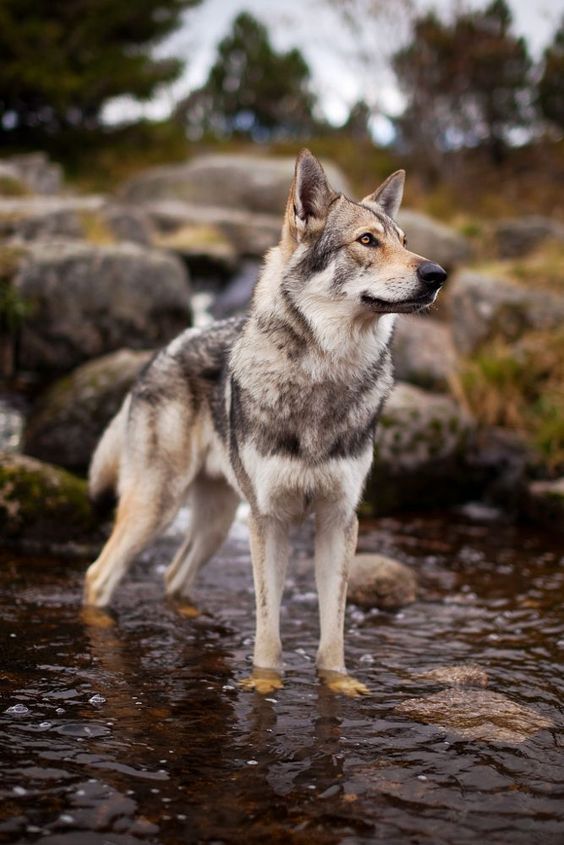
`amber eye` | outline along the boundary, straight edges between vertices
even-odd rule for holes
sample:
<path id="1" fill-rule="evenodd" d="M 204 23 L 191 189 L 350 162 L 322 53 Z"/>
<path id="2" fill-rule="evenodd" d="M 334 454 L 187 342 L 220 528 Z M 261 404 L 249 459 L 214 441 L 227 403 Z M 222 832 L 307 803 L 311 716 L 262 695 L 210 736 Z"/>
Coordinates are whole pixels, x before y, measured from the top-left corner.
<path id="1" fill-rule="evenodd" d="M 364 233 L 358 238 L 358 242 L 365 246 L 370 247 L 375 247 L 379 245 L 378 241 L 372 234 L 368 233 Z"/>

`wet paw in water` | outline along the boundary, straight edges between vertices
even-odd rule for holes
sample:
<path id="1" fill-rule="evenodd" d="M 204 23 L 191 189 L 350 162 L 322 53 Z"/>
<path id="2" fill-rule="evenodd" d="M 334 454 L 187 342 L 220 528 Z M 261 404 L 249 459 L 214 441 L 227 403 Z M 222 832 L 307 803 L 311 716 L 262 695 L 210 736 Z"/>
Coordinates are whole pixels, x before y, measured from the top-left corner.
<path id="1" fill-rule="evenodd" d="M 365 695 L 370 695 L 370 691 L 365 684 L 353 677 L 347 674 L 329 670 L 319 670 L 319 676 L 322 682 L 333 692 L 346 695 L 350 697 L 357 697 Z"/>
<path id="2" fill-rule="evenodd" d="M 263 695 L 269 694 L 283 687 L 283 683 L 281 675 L 274 670 L 262 669 L 255 668 L 250 676 L 241 680 L 239 684 L 242 688 L 251 691 L 251 690 Z"/>
<path id="3" fill-rule="evenodd" d="M 83 623 L 90 627 L 102 629 L 106 629 L 114 627 L 116 625 L 116 621 L 112 615 L 108 610 L 90 605 L 86 605 L 81 608 L 80 617 Z"/>
<path id="4" fill-rule="evenodd" d="M 191 619 L 196 618 L 202 615 L 202 612 L 197 607 L 187 600 L 174 600 L 172 603 L 175 611 L 185 618 Z"/>

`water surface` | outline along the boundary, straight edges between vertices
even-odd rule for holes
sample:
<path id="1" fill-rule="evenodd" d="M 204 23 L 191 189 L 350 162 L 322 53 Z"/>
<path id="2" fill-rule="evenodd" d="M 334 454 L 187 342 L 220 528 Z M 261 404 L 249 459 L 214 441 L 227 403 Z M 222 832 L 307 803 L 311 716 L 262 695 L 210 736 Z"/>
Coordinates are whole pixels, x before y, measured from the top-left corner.
<path id="1" fill-rule="evenodd" d="M 422 587 L 421 600 L 398 613 L 347 609 L 347 647 L 350 670 L 371 688 L 371 697 L 358 699 L 338 698 L 317 683 L 314 671 L 317 622 L 313 577 L 304 541 L 294 551 L 283 615 L 286 672 L 285 688 L 266 698 L 239 689 L 238 682 L 248 673 L 253 631 L 252 584 L 245 526 L 238 523 L 221 555 L 208 566 L 197 586 L 201 616 L 186 619 L 162 600 L 162 571 L 177 541 L 169 537 L 144 557 L 119 593 L 113 617 L 93 624 L 81 616 L 82 565 L 50 559 L 19 559 L 7 551 L 1 556 L 0 842 L 82 845 L 133 845 L 137 843 L 383 843 L 394 845 L 493 843 L 560 845 L 564 840 L 564 761 L 561 748 L 564 573 L 557 540 L 532 531 L 448 515 L 384 520 L 364 528 L 358 547 L 392 554 L 417 569 Z M 468 662 L 476 663 L 489 674 L 489 689 L 531 709 L 553 724 L 519 743 L 469 740 L 439 725 L 426 724 L 394 711 L 402 702 L 442 691 L 445 685 L 415 678 L 422 670 Z"/>

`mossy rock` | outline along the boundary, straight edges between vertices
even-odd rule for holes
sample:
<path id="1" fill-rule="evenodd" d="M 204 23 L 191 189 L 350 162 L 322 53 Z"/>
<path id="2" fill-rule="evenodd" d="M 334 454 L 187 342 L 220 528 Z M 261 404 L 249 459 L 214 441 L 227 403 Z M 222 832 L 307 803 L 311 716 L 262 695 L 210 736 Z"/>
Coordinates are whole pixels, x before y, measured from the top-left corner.
<path id="1" fill-rule="evenodd" d="M 523 508 L 524 514 L 529 520 L 545 525 L 559 533 L 564 533 L 564 477 L 555 480 L 533 481 L 528 486 Z"/>
<path id="2" fill-rule="evenodd" d="M 79 366 L 67 376 L 56 381 L 41 395 L 28 420 L 24 436 L 24 452 L 37 458 L 51 461 L 70 470 L 79 471 L 85 470 L 98 440 L 109 421 L 117 412 L 124 398 L 142 367 L 150 360 L 153 352 L 122 349 Z"/>
<path id="3" fill-rule="evenodd" d="M 24 545 L 31 542 L 48 545 L 53 542 L 95 542 L 101 539 L 99 521 L 89 502 L 86 482 L 62 469 L 24 456 L 0 452 L 0 535 L 7 544 Z"/>
<path id="4" fill-rule="evenodd" d="M 475 493 L 475 480 L 465 464 L 473 442 L 474 424 L 472 418 L 453 398 L 423 390 L 403 383 L 397 383 L 384 409 L 376 435 L 374 463 L 367 487 L 362 508 L 365 513 L 386 513 L 400 510 L 430 508 L 463 500 Z"/>

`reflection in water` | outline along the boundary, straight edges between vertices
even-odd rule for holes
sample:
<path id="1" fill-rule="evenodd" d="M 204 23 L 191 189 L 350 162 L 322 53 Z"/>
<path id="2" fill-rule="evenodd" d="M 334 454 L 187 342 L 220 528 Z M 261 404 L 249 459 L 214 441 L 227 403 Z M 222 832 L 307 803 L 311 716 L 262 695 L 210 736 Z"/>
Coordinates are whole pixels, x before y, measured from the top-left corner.
<path id="1" fill-rule="evenodd" d="M 347 608 L 347 645 L 351 670 L 372 694 L 354 699 L 335 695 L 315 678 L 314 659 L 318 633 L 313 576 L 303 554 L 295 562 L 284 605 L 283 632 L 287 670 L 282 687 L 262 696 L 239 685 L 249 675 L 253 625 L 251 577 L 246 540 L 239 526 L 220 557 L 204 573 L 198 595 L 200 615 L 182 614 L 162 600 L 158 568 L 171 554 L 166 540 L 142 560 L 134 578 L 121 589 L 115 611 L 85 615 L 80 608 L 82 571 L 52 560 L 17 560 L 6 553 L 2 558 L 0 825 L 0 842 L 84 845 L 222 842 L 362 843 L 497 843 L 559 845 L 564 839 L 563 765 L 557 737 L 561 725 L 564 576 L 555 541 L 513 528 L 429 518 L 383 521 L 360 536 L 360 548 L 394 554 L 418 569 L 422 586 L 421 600 L 397 614 Z M 503 702 L 524 721 L 522 742 L 509 742 L 503 712 L 481 733 L 479 702 Z M 484 691 L 448 693 L 449 666 L 470 664 Z M 429 716 L 429 705 L 442 708 L 457 703 L 456 724 L 463 723 L 466 735 L 451 729 L 453 714 Z"/>

